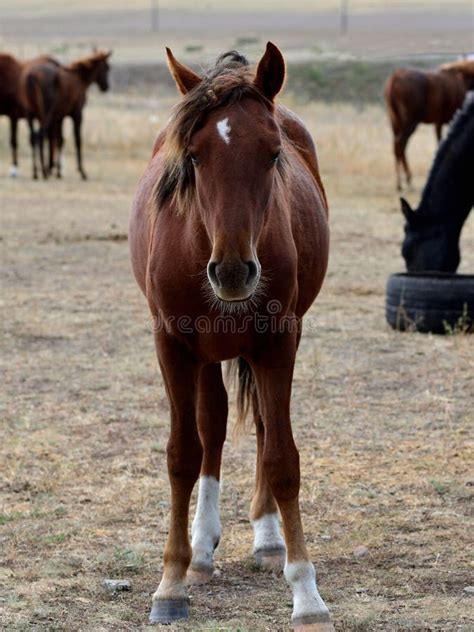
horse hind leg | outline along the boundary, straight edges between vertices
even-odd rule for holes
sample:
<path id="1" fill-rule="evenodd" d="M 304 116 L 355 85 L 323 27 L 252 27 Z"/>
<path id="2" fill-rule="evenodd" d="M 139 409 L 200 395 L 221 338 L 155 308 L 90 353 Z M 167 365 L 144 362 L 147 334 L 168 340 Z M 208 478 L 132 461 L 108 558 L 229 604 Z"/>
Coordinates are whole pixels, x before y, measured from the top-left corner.
<path id="1" fill-rule="evenodd" d="M 42 173 L 43 179 L 47 179 L 49 174 L 48 169 L 46 165 L 44 150 L 44 144 L 45 138 L 48 138 L 49 134 L 47 134 L 43 126 L 40 125 L 37 138 L 38 140 L 38 144 L 40 160 L 41 171 Z"/>
<path id="2" fill-rule="evenodd" d="M 37 151 L 38 139 L 37 134 L 34 128 L 34 123 L 32 118 L 28 117 L 29 137 L 30 144 L 32 155 L 32 179 L 38 179 L 37 156 Z"/>
<path id="3" fill-rule="evenodd" d="M 283 570 L 285 561 L 286 547 L 280 532 L 277 504 L 270 488 L 265 472 L 263 462 L 263 456 L 265 437 L 265 428 L 258 407 L 258 401 L 255 392 L 252 400 L 256 429 L 257 449 L 256 472 L 255 489 L 250 512 L 250 517 L 254 533 L 254 546 L 253 553 L 257 565 L 264 570 L 279 571 Z"/>
<path id="4" fill-rule="evenodd" d="M 407 186 L 411 188 L 412 180 L 412 173 L 407 160 L 406 153 L 407 145 L 410 138 L 417 126 L 417 124 L 413 123 L 401 133 L 398 139 L 399 144 L 398 149 L 400 160 L 404 170 L 406 179 Z"/>
<path id="5" fill-rule="evenodd" d="M 222 373 L 220 364 L 213 364 L 202 368 L 199 376 L 198 389 L 198 428 L 203 451 L 203 457 L 200 474 L 198 498 L 195 515 L 192 525 L 192 559 L 187 574 L 187 584 L 204 584 L 213 577 L 213 556 L 220 540 L 221 528 L 219 515 L 220 475 L 222 451 L 225 440 L 228 409 L 227 393 L 222 380 Z"/>

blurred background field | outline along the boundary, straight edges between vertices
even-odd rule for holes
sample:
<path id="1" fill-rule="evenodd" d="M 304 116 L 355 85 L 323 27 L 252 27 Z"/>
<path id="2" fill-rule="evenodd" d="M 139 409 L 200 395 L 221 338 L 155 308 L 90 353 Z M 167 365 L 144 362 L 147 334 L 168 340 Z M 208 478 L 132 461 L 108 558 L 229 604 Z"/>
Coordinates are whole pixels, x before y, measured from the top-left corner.
<path id="1" fill-rule="evenodd" d="M 334 616 L 337 631 L 365 632 L 473 630 L 472 599 L 464 589 L 472 583 L 472 556 L 469 548 L 472 492 L 474 362 L 471 335 L 432 336 L 401 334 L 389 330 L 384 318 L 384 285 L 388 275 L 404 268 L 400 253 L 403 225 L 395 183 L 390 130 L 380 99 L 385 73 L 402 59 L 429 64 L 472 50 L 469 3 L 349 2 L 348 34 L 339 33 L 339 2 L 290 2 L 239 2 L 238 21 L 231 2 L 204 2 L 197 11 L 190 2 L 160 2 L 158 32 L 150 31 L 150 3 L 101 0 L 94 2 L 1 1 L 0 46 L 25 56 L 47 51 L 66 61 L 88 53 L 93 45 L 114 48 L 112 88 L 106 95 L 92 87 L 84 121 L 84 158 L 90 180 L 83 184 L 76 173 L 69 123 L 66 127 L 66 161 L 63 181 L 32 182 L 25 123 L 20 123 L 20 178 L 8 179 L 7 121 L 0 117 L 0 184 L 2 271 L 2 376 L 4 392 L 0 438 L 0 629 L 18 632 L 49 630 L 101 632 L 145 630 L 150 597 L 158 581 L 169 509 L 165 456 L 169 411 L 155 359 L 147 307 L 133 279 L 128 258 L 127 229 L 132 196 L 156 137 L 177 97 L 164 65 L 164 45 L 171 45 L 178 56 L 199 68 L 223 51 L 236 46 L 256 62 L 268 38 L 275 40 L 289 60 L 288 83 L 281 100 L 304 119 L 315 139 L 330 206 L 332 246 L 328 276 L 321 295 L 309 314 L 295 373 L 293 408 L 294 429 L 302 461 L 302 512 L 312 559 L 317 565 L 320 588 Z M 220 576 L 209 586 L 191 590 L 191 621 L 172 630 L 286 631 L 292 603 L 283 578 L 259 572 L 252 562 L 248 511 L 253 482 L 254 436 L 225 445 L 222 509 L 223 537 L 216 556 Z M 421 125 L 408 146 L 416 184 L 406 197 L 416 205 L 436 148 L 434 129 Z M 461 236 L 462 272 L 474 272 L 474 223 L 471 215 Z M 105 576 L 130 579 L 133 591 L 113 596 L 100 586 Z"/>

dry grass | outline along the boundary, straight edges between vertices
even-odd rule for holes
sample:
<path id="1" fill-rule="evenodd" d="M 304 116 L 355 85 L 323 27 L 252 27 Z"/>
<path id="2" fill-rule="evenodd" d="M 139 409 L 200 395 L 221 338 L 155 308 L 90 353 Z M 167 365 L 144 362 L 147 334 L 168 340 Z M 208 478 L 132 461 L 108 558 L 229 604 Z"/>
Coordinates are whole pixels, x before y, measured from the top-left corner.
<path id="1" fill-rule="evenodd" d="M 5 398 L 1 431 L 0 627 L 10 631 L 50 630 L 113 631 L 144 629 L 151 595 L 159 578 L 169 505 L 165 460 L 168 420 L 167 404 L 155 360 L 146 306 L 131 276 L 125 234 L 133 189 L 149 155 L 155 131 L 166 118 L 168 103 L 128 97 L 93 98 L 85 118 L 85 163 L 92 180 L 80 183 L 69 154 L 64 182 L 31 182 L 24 137 L 22 161 L 23 177 L 15 181 L 1 177 L 4 323 L 3 349 Z M 325 287 L 308 320 L 295 375 L 293 406 L 294 427 L 302 458 L 302 509 L 311 556 L 317 565 L 320 588 L 333 613 L 337 630 L 472 630 L 472 600 L 463 592 L 473 568 L 469 555 L 469 501 L 472 494 L 472 396 L 474 392 L 472 338 L 465 336 L 438 337 L 391 332 L 384 321 L 384 284 L 388 274 L 403 268 L 399 252 L 402 224 L 396 197 L 389 135 L 383 111 L 375 107 L 358 112 L 350 106 L 313 105 L 298 109 L 316 137 L 331 206 L 332 242 L 331 264 Z M 251 558 L 251 529 L 247 518 L 252 486 L 254 439 L 247 436 L 240 445 L 226 445 L 222 515 L 224 529 L 216 560 L 222 575 L 209 586 L 192 589 L 192 620 L 175 630 L 287 630 L 292 600 L 282 577 L 257 572 Z M 435 145 L 432 129 L 419 130 L 409 150 L 418 185 L 422 184 Z M 463 236 L 463 271 L 474 270 L 474 225 L 471 217 Z M 112 598 L 100 585 L 103 577 L 130 578 L 133 591 Z M 352 553 L 359 544 L 368 547 L 368 555 L 358 558 Z"/>

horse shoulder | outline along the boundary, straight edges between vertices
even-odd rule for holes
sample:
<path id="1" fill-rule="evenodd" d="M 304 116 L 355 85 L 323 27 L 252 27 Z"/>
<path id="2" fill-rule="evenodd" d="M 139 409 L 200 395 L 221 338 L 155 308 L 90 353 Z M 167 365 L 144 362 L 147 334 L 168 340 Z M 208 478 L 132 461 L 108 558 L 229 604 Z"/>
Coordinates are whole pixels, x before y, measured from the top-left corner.
<path id="1" fill-rule="evenodd" d="M 157 210 L 153 195 L 155 185 L 160 175 L 163 159 L 160 154 L 156 153 L 149 163 L 140 181 L 133 201 L 129 225 L 129 233 L 128 238 L 133 270 L 136 279 L 144 294 L 146 293 L 146 272 L 148 264 L 148 256 L 152 231 L 152 226 L 156 217 Z"/>
<path id="2" fill-rule="evenodd" d="M 323 201 L 327 213 L 327 201 L 325 191 L 320 177 L 319 166 L 315 144 L 311 135 L 303 122 L 294 112 L 283 106 L 279 105 L 277 109 L 277 116 L 280 125 L 289 140 L 300 156 L 311 173 L 317 185 L 318 190 L 322 195 Z"/>

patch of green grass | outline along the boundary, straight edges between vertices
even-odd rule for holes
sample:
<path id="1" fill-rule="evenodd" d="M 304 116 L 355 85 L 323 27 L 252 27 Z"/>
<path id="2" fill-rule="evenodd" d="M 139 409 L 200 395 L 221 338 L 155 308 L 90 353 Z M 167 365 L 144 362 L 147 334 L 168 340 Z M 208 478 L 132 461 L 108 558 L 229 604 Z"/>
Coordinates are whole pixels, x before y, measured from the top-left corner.
<path id="1" fill-rule="evenodd" d="M 15 513 L 8 514 L 4 513 L 0 513 L 0 525 L 3 525 L 18 519 L 22 517 L 23 514 L 20 512 L 13 512 Z"/>
<path id="2" fill-rule="evenodd" d="M 444 481 L 445 482 L 441 481 L 433 480 L 433 479 L 429 481 L 435 492 L 442 496 L 449 492 L 450 488 L 450 482 Z"/>
<path id="3" fill-rule="evenodd" d="M 70 536 L 70 534 L 64 533 L 58 533 L 56 534 L 52 534 L 48 535 L 43 538 L 43 542 L 46 544 L 61 544 L 65 542 Z"/>

